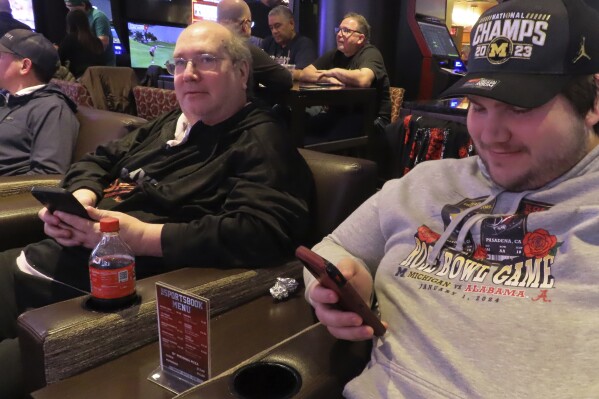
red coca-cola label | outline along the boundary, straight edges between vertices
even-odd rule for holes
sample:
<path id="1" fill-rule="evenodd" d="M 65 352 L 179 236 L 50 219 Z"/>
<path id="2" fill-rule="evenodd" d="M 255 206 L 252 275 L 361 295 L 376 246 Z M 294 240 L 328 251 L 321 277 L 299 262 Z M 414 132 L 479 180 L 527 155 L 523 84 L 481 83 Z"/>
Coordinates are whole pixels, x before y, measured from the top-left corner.
<path id="1" fill-rule="evenodd" d="M 101 269 L 91 266 L 89 267 L 91 290 L 91 296 L 102 299 L 115 299 L 124 297 L 135 293 L 135 262 L 133 262 L 124 267 L 115 269 Z"/>

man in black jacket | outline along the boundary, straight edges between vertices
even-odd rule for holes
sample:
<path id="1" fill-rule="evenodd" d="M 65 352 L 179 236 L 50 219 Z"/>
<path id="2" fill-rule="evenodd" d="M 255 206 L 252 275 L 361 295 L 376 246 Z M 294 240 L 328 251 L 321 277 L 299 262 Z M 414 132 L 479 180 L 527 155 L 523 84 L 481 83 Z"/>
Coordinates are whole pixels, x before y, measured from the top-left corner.
<path id="1" fill-rule="evenodd" d="M 52 238 L 18 249 L 0 253 L 0 364 L 13 364 L 10 372 L 0 373 L 0 397 L 14 397 L 19 388 L 18 345 L 16 338 L 16 316 L 25 309 L 40 306 L 89 292 L 88 260 L 91 250 L 99 240 L 99 219 L 110 215 L 119 219 L 121 236 L 131 247 L 136 257 L 136 276 L 140 278 L 187 266 L 234 267 L 260 267 L 279 262 L 291 256 L 296 245 L 304 240 L 309 227 L 308 204 L 313 184 L 309 169 L 278 123 L 246 99 L 246 91 L 251 59 L 245 43 L 224 27 L 208 20 L 192 24 L 180 35 L 168 67 L 174 75 L 175 92 L 182 111 L 175 110 L 153 121 L 118 141 L 102 146 L 72 166 L 62 183 L 86 208 L 91 220 L 57 211 L 52 214 L 45 208 L 38 213 L 45 224 L 45 232 Z"/>
<path id="2" fill-rule="evenodd" d="M 39 33 L 23 29 L 14 29 L 0 37 L 0 89 L 0 141 L 0 175 L 64 174 L 71 163 L 80 124 L 75 116 L 76 106 L 54 83 L 49 83 L 59 64 L 58 54 L 52 43 Z"/>

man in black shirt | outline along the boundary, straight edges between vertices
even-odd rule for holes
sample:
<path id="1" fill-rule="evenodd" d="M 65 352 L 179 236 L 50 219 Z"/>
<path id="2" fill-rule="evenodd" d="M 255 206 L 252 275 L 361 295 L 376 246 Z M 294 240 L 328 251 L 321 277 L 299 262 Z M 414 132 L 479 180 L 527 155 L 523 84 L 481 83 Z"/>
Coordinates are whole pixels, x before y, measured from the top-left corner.
<path id="1" fill-rule="evenodd" d="M 303 69 L 300 80 L 306 82 L 323 82 L 358 87 L 376 87 L 378 114 L 374 125 L 381 129 L 389 123 L 391 108 L 389 89 L 390 85 L 383 58 L 379 50 L 369 42 L 370 36 L 370 26 L 364 16 L 354 13 L 347 13 L 336 30 L 337 49 L 325 53 L 310 65 Z M 311 119 L 312 131 L 316 131 L 318 135 L 324 136 L 328 139 L 334 139 L 360 135 L 357 130 L 361 125 L 356 115 L 349 115 L 345 110 L 332 110 L 332 112 L 324 112 Z"/>

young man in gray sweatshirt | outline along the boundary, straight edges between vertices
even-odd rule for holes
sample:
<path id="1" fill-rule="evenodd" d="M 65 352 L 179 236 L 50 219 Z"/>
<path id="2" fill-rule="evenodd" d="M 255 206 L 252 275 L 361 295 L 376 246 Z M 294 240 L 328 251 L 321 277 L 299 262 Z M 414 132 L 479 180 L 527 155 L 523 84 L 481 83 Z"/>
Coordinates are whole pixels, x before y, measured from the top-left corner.
<path id="1" fill-rule="evenodd" d="M 467 124 L 479 156 L 464 159 L 424 162 L 398 181 L 390 181 L 314 249 L 339 267 L 366 300 L 375 292 L 383 321 L 389 326 L 386 335 L 374 339 L 371 361 L 363 372 L 345 386 L 344 396 L 351 398 L 599 398 L 597 360 L 599 356 L 599 288 L 599 97 L 599 15 L 581 0 L 510 0 L 486 11 L 472 29 L 468 75 L 448 90 L 444 96 L 467 95 L 470 101 Z M 306 295 L 321 322 L 338 338 L 353 340 L 373 339 L 373 332 L 356 314 L 335 309 L 336 295 L 306 274 Z"/>

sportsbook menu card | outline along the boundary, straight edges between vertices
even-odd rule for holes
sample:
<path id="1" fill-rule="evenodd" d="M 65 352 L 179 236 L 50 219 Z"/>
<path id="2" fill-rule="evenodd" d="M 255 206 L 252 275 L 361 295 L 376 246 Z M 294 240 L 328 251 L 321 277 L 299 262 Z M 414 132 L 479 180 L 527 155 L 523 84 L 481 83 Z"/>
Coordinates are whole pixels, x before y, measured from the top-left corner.
<path id="1" fill-rule="evenodd" d="M 156 287 L 157 308 L 160 354 L 160 368 L 164 378 L 170 379 L 174 378 L 182 380 L 191 386 L 199 384 L 210 378 L 209 325 L 209 300 L 183 291 L 158 281 Z M 169 383 L 164 384 L 158 381 L 159 377 L 153 377 L 155 381 L 169 389 L 173 390 Z"/>

